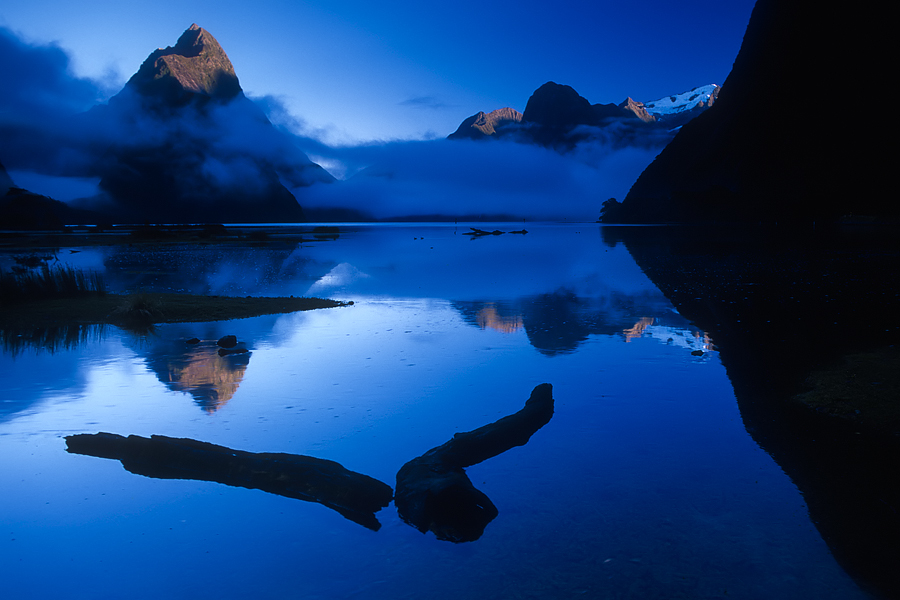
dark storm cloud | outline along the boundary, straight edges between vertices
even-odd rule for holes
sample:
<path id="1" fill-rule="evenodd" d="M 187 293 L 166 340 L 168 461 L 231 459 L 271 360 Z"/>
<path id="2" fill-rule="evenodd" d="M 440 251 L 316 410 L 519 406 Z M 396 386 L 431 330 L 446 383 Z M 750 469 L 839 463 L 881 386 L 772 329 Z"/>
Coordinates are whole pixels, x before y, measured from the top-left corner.
<path id="1" fill-rule="evenodd" d="M 4 89 L 0 97 L 0 113 L 4 123 L 12 118 L 25 121 L 80 112 L 106 98 L 106 91 L 96 82 L 72 74 L 70 58 L 64 50 L 55 45 L 29 45 L 9 29 L 0 27 L 0 78 L 4 83 Z"/>
<path id="2" fill-rule="evenodd" d="M 86 142 L 79 120 L 72 117 L 107 97 L 107 90 L 100 84 L 89 79 L 79 78 L 72 73 L 70 57 L 56 45 L 35 45 L 24 42 L 13 31 L 0 27 L 0 78 L 4 83 L 4 89 L 0 96 L 0 159 L 10 169 L 35 169 L 54 174 L 84 174 L 85 166 L 81 149 Z"/>

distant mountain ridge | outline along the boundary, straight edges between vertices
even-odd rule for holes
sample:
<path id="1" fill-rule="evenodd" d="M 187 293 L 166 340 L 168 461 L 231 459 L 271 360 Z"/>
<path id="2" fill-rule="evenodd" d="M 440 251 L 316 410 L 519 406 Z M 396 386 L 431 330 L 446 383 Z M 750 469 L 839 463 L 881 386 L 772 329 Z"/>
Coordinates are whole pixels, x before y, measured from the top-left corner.
<path id="1" fill-rule="evenodd" d="M 529 99 L 523 114 L 509 107 L 495 110 L 489 113 L 480 112 L 464 120 L 447 139 L 478 139 L 512 137 L 518 141 L 567 148 L 590 136 L 589 132 L 577 129 L 586 127 L 603 128 L 611 125 L 624 126 L 631 130 L 630 140 L 644 131 L 655 136 L 658 131 L 678 128 L 714 104 L 720 88 L 716 83 L 695 88 L 688 91 L 645 103 L 627 98 L 619 104 L 592 104 L 569 86 L 548 81 L 535 91 Z"/>

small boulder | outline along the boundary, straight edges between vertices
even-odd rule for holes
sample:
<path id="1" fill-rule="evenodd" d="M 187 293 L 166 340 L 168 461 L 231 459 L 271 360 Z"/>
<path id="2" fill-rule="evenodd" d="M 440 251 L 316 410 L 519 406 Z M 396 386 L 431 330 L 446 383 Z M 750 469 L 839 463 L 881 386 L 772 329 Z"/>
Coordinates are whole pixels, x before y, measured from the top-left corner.
<path id="1" fill-rule="evenodd" d="M 237 339 L 235 335 L 226 335 L 221 338 L 217 341 L 217 345 L 222 348 L 234 348 L 237 344 Z"/>

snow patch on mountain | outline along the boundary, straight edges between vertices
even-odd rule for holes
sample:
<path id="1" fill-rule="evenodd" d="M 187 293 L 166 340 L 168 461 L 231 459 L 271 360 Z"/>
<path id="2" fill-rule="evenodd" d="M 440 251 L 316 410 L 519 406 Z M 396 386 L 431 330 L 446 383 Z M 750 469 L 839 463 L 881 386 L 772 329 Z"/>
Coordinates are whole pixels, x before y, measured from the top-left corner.
<path id="1" fill-rule="evenodd" d="M 678 114 L 693 109 L 699 105 L 710 106 L 715 100 L 719 92 L 720 86 L 715 84 L 711 84 L 694 88 L 686 92 L 666 97 L 653 101 L 644 103 L 644 107 L 651 115 L 660 116 L 668 116 Z"/>

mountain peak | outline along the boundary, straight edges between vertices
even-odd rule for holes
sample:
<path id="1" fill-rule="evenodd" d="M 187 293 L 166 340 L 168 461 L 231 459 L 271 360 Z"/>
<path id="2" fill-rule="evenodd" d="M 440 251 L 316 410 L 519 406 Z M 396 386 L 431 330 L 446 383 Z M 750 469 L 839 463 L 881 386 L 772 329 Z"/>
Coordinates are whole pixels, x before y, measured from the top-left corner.
<path id="1" fill-rule="evenodd" d="M 588 123 L 593 124 L 595 116 L 590 102 L 578 94 L 571 86 L 561 85 L 551 81 L 544 84 L 534 92 L 527 102 L 522 120 L 526 122 L 532 122 L 555 127 L 570 127 L 576 124 Z"/>
<path id="2" fill-rule="evenodd" d="M 143 96 L 163 98 L 172 103 L 181 104 L 188 102 L 196 95 L 220 99 L 231 99 L 242 91 L 232 64 L 224 51 L 212 34 L 194 23 L 181 35 L 174 46 L 159 49 L 150 54 L 127 85 Z"/>
<path id="3" fill-rule="evenodd" d="M 519 123 L 522 119 L 522 113 L 509 107 L 505 107 L 488 113 L 480 112 L 465 120 L 456 131 L 447 137 L 451 139 L 480 139 L 496 134 L 497 130 L 511 123 Z"/>
<path id="4" fill-rule="evenodd" d="M 655 116 L 650 114 L 643 102 L 636 101 L 630 97 L 626 97 L 624 101 L 618 105 L 618 107 L 633 114 L 642 121 L 649 123 L 658 120 Z"/>
<path id="5" fill-rule="evenodd" d="M 668 96 L 643 104 L 649 113 L 658 117 L 673 115 L 688 111 L 711 107 L 718 96 L 721 87 L 714 84 L 700 86 L 679 94 Z"/>

